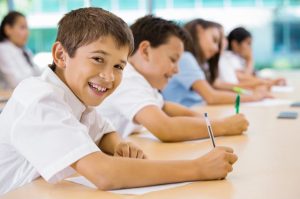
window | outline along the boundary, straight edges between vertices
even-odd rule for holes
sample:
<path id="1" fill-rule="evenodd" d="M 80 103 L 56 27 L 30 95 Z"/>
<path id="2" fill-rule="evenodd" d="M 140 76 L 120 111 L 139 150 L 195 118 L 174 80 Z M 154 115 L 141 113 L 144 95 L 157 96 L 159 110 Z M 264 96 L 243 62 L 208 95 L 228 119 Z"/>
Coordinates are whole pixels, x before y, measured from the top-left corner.
<path id="1" fill-rule="evenodd" d="M 91 5 L 96 7 L 100 7 L 107 10 L 111 10 L 112 9 L 111 0 L 91 0 Z"/>
<path id="2" fill-rule="evenodd" d="M 243 1 L 239 0 L 231 0 L 231 5 L 234 6 L 246 6 L 244 7 L 251 6 L 255 6 L 256 2 L 255 0 L 241 0 Z"/>
<path id="3" fill-rule="evenodd" d="M 167 3 L 166 0 L 153 0 L 153 8 L 155 9 L 159 9 L 166 8 L 167 7 Z"/>
<path id="4" fill-rule="evenodd" d="M 3 17 L 8 13 L 8 9 L 7 0 L 0 0 L 0 18 L 2 22 Z"/>
<path id="5" fill-rule="evenodd" d="M 119 0 L 119 9 L 122 10 L 135 10 L 139 8 L 139 1 L 137 0 Z"/>
<path id="6" fill-rule="evenodd" d="M 202 0 L 202 3 L 203 7 L 223 7 L 224 5 L 224 1 L 222 0 Z"/>
<path id="7" fill-rule="evenodd" d="M 194 8 L 195 6 L 195 0 L 173 0 L 174 8 Z"/>

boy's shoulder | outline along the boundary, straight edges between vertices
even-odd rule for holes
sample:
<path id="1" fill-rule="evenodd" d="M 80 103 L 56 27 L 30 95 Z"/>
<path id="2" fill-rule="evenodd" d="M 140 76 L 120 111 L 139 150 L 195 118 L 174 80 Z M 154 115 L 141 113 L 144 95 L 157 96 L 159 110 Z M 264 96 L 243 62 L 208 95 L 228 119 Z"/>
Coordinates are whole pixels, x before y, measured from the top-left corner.
<path id="1" fill-rule="evenodd" d="M 65 98 L 64 97 L 64 90 L 61 88 L 51 83 L 44 80 L 40 77 L 31 77 L 22 81 L 16 88 L 13 93 L 12 98 L 13 98 L 19 101 L 21 100 L 23 104 L 30 104 L 34 101 L 38 101 L 40 99 L 50 97 L 57 100 Z"/>
<path id="2" fill-rule="evenodd" d="M 125 69 L 124 74 L 120 87 L 129 89 L 136 88 L 136 89 L 141 88 L 151 88 L 151 86 L 143 75 L 136 70 L 132 65 L 128 64 L 127 65 Z"/>

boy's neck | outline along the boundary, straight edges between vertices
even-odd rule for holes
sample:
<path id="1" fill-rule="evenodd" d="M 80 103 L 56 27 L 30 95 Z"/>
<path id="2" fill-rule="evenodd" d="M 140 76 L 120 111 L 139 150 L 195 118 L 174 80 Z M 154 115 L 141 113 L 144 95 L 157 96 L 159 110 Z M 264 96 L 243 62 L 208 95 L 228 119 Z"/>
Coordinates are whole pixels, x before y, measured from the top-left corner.
<path id="1" fill-rule="evenodd" d="M 128 62 L 133 66 L 135 70 L 145 78 L 148 82 L 148 83 L 152 85 L 149 79 L 148 78 L 147 74 L 144 71 L 144 69 L 148 66 L 145 66 L 147 63 L 141 55 L 136 52 L 135 54 L 130 57 L 129 56 Z"/>
<path id="2" fill-rule="evenodd" d="M 143 58 L 136 52 L 136 53 L 128 58 L 128 62 L 140 73 L 143 74 L 142 69 L 142 65 L 143 67 L 144 62 Z"/>

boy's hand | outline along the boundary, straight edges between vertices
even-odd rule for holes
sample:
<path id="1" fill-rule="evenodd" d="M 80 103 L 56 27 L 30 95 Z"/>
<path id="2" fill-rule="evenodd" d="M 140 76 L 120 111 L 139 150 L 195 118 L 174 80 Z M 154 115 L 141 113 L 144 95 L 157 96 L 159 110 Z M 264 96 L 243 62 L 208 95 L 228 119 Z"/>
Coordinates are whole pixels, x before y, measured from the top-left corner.
<path id="1" fill-rule="evenodd" d="M 260 87 L 258 88 L 253 91 L 253 95 L 252 96 L 254 101 L 258 101 L 262 100 L 266 98 L 274 98 L 272 94 L 268 91 L 270 90 L 264 89 L 262 88 L 264 87 Z"/>
<path id="2" fill-rule="evenodd" d="M 144 154 L 142 150 L 133 144 L 129 142 L 122 142 L 118 144 L 115 149 L 114 156 L 126 157 L 130 158 L 145 159 L 147 158 L 145 154 Z"/>
<path id="3" fill-rule="evenodd" d="M 225 134 L 223 135 L 239 135 L 246 131 L 249 125 L 249 123 L 243 114 L 237 114 L 232 116 L 224 118 L 223 121 L 223 127 L 225 130 Z"/>
<path id="4" fill-rule="evenodd" d="M 233 149 L 232 149 L 228 147 L 217 147 L 205 155 L 195 160 L 198 169 L 197 173 L 200 177 L 200 180 L 218 180 L 226 178 L 227 174 L 233 170 L 232 165 L 238 160 L 237 156 L 233 153 Z"/>
<path id="5" fill-rule="evenodd" d="M 278 78 L 273 80 L 272 79 L 272 84 L 275 85 L 282 86 L 286 86 L 287 84 L 285 79 L 283 78 Z"/>

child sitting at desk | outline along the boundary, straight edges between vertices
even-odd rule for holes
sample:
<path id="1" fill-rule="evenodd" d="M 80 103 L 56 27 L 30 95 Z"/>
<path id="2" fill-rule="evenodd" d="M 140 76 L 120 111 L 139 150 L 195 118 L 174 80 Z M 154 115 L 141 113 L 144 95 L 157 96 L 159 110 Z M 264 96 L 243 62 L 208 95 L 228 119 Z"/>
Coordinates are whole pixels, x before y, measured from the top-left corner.
<path id="1" fill-rule="evenodd" d="M 112 14 L 99 8 L 83 8 L 69 12 L 60 20 L 57 38 L 52 48 L 53 64 L 39 77 L 32 77 L 21 82 L 17 87 L 9 100 L 0 116 L 0 195 L 26 184 L 41 176 L 48 182 L 57 182 L 77 172 L 85 177 L 93 183 L 101 190 L 143 186 L 176 182 L 201 180 L 222 179 L 232 170 L 232 165 L 237 159 L 231 148 L 223 147 L 216 148 L 204 156 L 192 160 L 172 161 L 146 160 L 143 152 L 132 144 L 123 142 L 110 124 L 96 113 L 92 107 L 98 105 L 115 90 L 120 83 L 123 70 L 127 62 L 128 55 L 133 51 L 133 39 L 130 30 L 123 20 Z M 123 157 L 114 157 L 110 155 L 121 156 Z"/>
<path id="2" fill-rule="evenodd" d="M 163 89 L 167 84 L 169 79 L 178 72 L 178 62 L 184 50 L 184 41 L 189 38 L 185 31 L 174 23 L 174 22 L 151 16 L 146 16 L 137 20 L 131 27 L 135 42 L 135 48 L 133 54 L 129 59 L 129 63 L 124 70 L 124 76 L 121 84 L 116 91 L 101 104 L 98 109 L 105 117 L 109 118 L 120 133 L 125 137 L 134 132 L 140 132 L 145 127 L 160 140 L 165 142 L 184 141 L 208 137 L 207 128 L 203 117 L 199 117 L 199 114 L 179 104 L 164 101 L 159 91 Z M 230 117 L 212 121 L 212 125 L 216 136 L 227 135 L 239 135 L 248 128 L 248 122 L 242 114 L 238 114 Z M 177 93 L 177 90 L 172 91 Z"/>
<path id="3" fill-rule="evenodd" d="M 219 64 L 220 74 L 220 79 L 225 82 L 234 84 L 238 83 L 242 83 L 246 84 L 253 83 L 270 86 L 277 85 L 285 85 L 286 83 L 285 78 L 265 79 L 260 78 L 255 76 L 254 65 L 254 61 L 252 51 L 252 36 L 249 31 L 242 27 L 237 27 L 230 32 L 227 37 L 228 41 L 228 49 L 222 53 Z M 228 73 L 233 74 L 231 77 L 227 76 Z"/>

